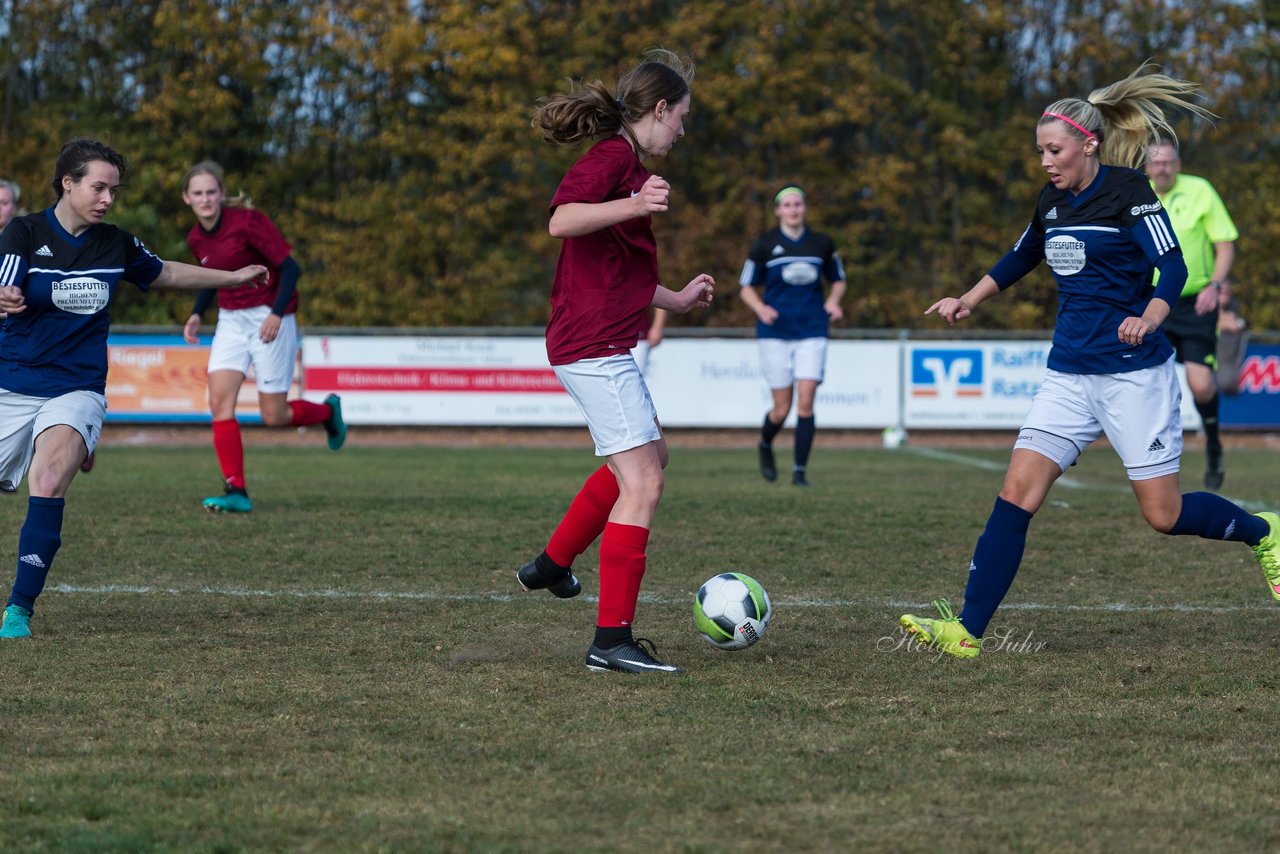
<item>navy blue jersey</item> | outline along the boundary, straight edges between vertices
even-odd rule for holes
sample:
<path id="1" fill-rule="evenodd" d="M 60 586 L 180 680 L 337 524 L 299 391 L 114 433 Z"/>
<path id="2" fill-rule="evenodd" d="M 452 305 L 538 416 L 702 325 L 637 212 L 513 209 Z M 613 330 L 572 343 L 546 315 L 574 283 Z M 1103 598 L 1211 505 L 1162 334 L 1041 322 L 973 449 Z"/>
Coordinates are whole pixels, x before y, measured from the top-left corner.
<path id="1" fill-rule="evenodd" d="M 1049 183 L 1040 194 L 1034 218 L 1014 247 L 989 273 L 1003 291 L 1044 260 L 1051 267 L 1059 292 L 1059 304 L 1048 368 L 1066 373 L 1103 374 L 1127 372 L 1162 364 L 1173 351 L 1160 329 L 1145 337 L 1137 348 L 1118 340 L 1118 328 L 1124 319 L 1142 315 L 1155 292 L 1152 281 L 1156 266 L 1177 278 L 1179 291 L 1186 269 L 1169 219 L 1145 176 L 1131 168 L 1102 166 L 1094 181 L 1078 197 Z"/>
<path id="2" fill-rule="evenodd" d="M 779 313 L 773 325 L 757 322 L 758 337 L 794 340 L 828 336 L 829 318 L 823 307 L 824 301 L 823 276 L 830 283 L 845 280 L 844 270 L 833 241 L 829 236 L 806 229 L 799 239 L 791 240 L 779 227 L 759 237 L 752 245 L 740 277 L 740 286 L 764 286 L 763 301 Z"/>
<path id="3" fill-rule="evenodd" d="M 122 279 L 129 280 L 144 290 L 160 275 L 164 263 L 131 234 L 110 224 L 95 224 L 77 237 L 66 232 L 50 209 L 13 220 L 0 237 L 0 286 L 20 286 L 24 293 L 26 311 L 9 316 L 0 330 L 0 388 L 32 396 L 54 397 L 80 389 L 104 394 L 107 371 L 107 342 L 110 304 Z"/>

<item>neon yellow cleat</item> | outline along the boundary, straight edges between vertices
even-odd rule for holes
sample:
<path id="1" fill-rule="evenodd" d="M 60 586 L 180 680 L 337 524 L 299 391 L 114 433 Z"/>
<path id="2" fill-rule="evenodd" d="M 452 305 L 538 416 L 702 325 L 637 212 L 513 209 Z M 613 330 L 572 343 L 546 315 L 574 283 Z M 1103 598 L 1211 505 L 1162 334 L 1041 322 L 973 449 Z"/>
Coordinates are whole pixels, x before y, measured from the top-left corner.
<path id="1" fill-rule="evenodd" d="M 941 616 L 940 618 L 927 618 L 904 614 L 900 619 L 900 623 L 908 633 L 918 636 L 921 641 L 951 655 L 962 658 L 976 658 L 981 652 L 981 641 L 975 639 L 954 615 L 948 600 L 946 598 L 934 600 L 933 604 Z"/>
<path id="2" fill-rule="evenodd" d="M 1254 549 L 1258 561 L 1261 566 L 1270 591 L 1274 599 L 1280 600 L 1280 516 L 1272 512 L 1262 512 L 1255 515 L 1268 523 L 1270 530 L 1269 535 L 1265 536 Z"/>

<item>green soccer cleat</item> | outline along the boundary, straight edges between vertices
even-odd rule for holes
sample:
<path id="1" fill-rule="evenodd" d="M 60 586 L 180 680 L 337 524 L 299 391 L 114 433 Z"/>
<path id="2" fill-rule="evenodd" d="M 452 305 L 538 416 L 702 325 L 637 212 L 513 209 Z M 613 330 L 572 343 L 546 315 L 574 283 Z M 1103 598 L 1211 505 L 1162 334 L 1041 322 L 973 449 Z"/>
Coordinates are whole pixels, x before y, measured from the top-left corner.
<path id="1" fill-rule="evenodd" d="M 0 627 L 0 638 L 6 639 L 27 638 L 31 636 L 29 621 L 33 613 L 20 605 L 9 605 L 3 611 L 3 623 Z"/>
<path id="2" fill-rule="evenodd" d="M 331 408 L 331 416 L 324 424 L 327 436 L 327 443 L 330 450 L 336 451 L 342 448 L 347 436 L 347 427 L 342 415 L 341 404 L 341 398 L 335 394 L 331 394 L 326 397 L 324 402 Z"/>
<path id="3" fill-rule="evenodd" d="M 245 513 L 252 511 L 252 503 L 246 493 L 229 491 L 224 495 L 211 497 L 204 499 L 203 504 L 204 510 L 212 512 Z"/>
<path id="4" fill-rule="evenodd" d="M 1263 537 L 1254 550 L 1273 598 L 1280 601 L 1280 516 L 1272 512 L 1262 512 L 1255 515 L 1268 523 L 1270 531 L 1269 535 Z"/>
<path id="5" fill-rule="evenodd" d="M 974 638 L 953 613 L 948 599 L 934 599 L 933 604 L 942 618 L 927 618 L 904 614 L 900 619 L 900 623 L 907 632 L 918 637 L 921 641 L 951 655 L 962 658 L 977 658 L 981 650 L 981 641 Z"/>

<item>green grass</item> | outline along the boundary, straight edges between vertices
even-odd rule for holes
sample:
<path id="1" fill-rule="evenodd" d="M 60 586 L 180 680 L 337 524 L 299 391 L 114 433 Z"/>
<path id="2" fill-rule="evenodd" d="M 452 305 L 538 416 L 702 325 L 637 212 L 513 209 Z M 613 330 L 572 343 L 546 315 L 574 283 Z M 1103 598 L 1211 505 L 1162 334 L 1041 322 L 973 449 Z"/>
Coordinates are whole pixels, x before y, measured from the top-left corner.
<path id="1" fill-rule="evenodd" d="M 1272 849 L 1280 845 L 1276 783 L 1280 620 L 1247 547 L 1157 535 L 1144 525 L 1112 451 L 1089 451 L 1034 522 L 1023 568 L 996 623 L 1023 645 L 962 662 L 896 647 L 898 615 L 943 594 L 960 603 L 969 555 L 998 488 L 1007 451 L 815 450 L 809 491 L 759 480 L 752 448 L 674 448 L 636 628 L 686 673 L 662 679 L 588 673 L 582 661 L 594 621 L 594 602 L 517 593 L 512 571 L 539 550 L 573 494 L 597 462 L 583 449 L 351 447 L 340 454 L 309 448 L 249 448 L 254 514 L 219 518 L 198 507 L 217 471 L 208 449 L 107 447 L 70 492 L 63 544 L 27 641 L 0 644 L 0 720 L 8 753 L 0 767 L 0 850 L 189 851 L 715 851 Z M 719 652 L 694 634 L 689 602 L 702 579 L 730 568 L 754 575 L 772 594 L 776 616 L 763 642 L 744 652 Z M 1280 458 L 1269 452 L 1232 449 L 1226 490 L 1255 508 L 1280 504 Z M 0 495 L 11 554 L 26 500 Z M 576 566 L 588 595 L 597 592 L 594 548 Z M 1184 466 L 1197 478 L 1204 458 L 1189 451 Z"/>

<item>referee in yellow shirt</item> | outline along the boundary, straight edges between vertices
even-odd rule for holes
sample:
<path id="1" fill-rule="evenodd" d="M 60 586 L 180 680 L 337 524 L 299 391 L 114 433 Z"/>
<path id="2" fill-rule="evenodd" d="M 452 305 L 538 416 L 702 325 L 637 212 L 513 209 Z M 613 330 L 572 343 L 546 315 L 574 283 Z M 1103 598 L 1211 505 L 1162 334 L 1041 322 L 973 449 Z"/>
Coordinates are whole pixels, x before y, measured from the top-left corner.
<path id="1" fill-rule="evenodd" d="M 1152 185 L 1168 214 L 1184 256 L 1189 275 L 1181 295 L 1161 329 L 1176 350 L 1176 359 L 1185 365 L 1188 385 L 1205 428 L 1207 464 L 1204 481 L 1207 489 L 1220 490 L 1225 474 L 1219 426 L 1219 393 L 1215 377 L 1219 309 L 1226 304 L 1230 296 L 1229 274 L 1235 257 L 1234 243 L 1239 234 L 1219 195 L 1206 179 L 1181 173 L 1180 155 L 1175 142 L 1163 140 L 1149 148 L 1146 169 Z"/>

